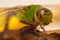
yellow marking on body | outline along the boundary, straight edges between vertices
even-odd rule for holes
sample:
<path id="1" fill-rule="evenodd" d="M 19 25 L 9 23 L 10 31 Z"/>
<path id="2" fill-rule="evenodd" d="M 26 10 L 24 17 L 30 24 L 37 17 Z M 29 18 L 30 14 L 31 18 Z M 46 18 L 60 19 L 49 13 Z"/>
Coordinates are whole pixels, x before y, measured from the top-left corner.
<path id="1" fill-rule="evenodd" d="M 24 28 L 24 27 L 28 25 L 25 24 L 20 22 L 18 18 L 15 16 L 11 16 L 9 21 L 8 24 L 9 22 L 8 26 L 8 30 L 15 30 Z"/>

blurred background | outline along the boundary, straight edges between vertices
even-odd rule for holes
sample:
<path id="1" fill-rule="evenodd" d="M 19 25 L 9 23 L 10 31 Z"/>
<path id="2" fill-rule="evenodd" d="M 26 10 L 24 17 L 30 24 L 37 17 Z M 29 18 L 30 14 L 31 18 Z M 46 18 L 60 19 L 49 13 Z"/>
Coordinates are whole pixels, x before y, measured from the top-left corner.
<path id="1" fill-rule="evenodd" d="M 60 31 L 60 0 L 0 0 L 0 8 L 1 10 L 0 11 L 4 9 L 1 8 L 7 8 L 17 6 L 22 5 L 26 5 L 37 4 L 42 5 L 42 6 L 47 8 L 51 10 L 53 14 L 53 19 L 52 23 L 48 24 L 50 25 L 45 26 L 45 28 L 47 31 L 52 30 L 56 30 Z"/>

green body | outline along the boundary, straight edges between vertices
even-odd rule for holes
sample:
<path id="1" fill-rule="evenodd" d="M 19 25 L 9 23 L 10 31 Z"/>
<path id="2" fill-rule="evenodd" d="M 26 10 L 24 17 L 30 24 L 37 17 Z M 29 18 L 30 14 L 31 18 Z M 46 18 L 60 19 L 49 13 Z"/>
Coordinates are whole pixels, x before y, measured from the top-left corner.
<path id="1" fill-rule="evenodd" d="M 35 16 L 36 10 L 42 6 L 36 5 L 32 5 L 31 7 L 25 10 L 22 10 L 21 12 L 21 9 L 18 13 L 18 17 L 19 15 L 20 20 L 22 20 L 29 23 L 29 22 L 33 22 L 32 21 Z"/>

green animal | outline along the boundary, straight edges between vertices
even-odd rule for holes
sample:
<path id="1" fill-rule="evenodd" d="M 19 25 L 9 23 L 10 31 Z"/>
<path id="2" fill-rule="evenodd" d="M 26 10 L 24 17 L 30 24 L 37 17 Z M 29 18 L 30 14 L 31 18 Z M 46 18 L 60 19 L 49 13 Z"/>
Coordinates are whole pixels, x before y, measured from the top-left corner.
<path id="1" fill-rule="evenodd" d="M 53 16 L 51 11 L 48 9 L 41 6 L 41 5 L 30 5 L 30 6 L 24 6 L 24 7 L 20 7 L 20 8 L 14 8 L 15 7 L 11 8 L 1 13 L 1 15 L 0 15 L 0 32 L 2 35 L 1 35 L 1 39 L 7 40 L 10 39 L 11 40 L 11 38 L 13 38 L 13 40 L 20 40 L 21 37 L 22 37 L 22 39 L 24 38 L 24 35 L 25 37 L 28 37 L 27 39 L 29 39 L 29 36 L 28 35 L 31 35 L 31 36 L 34 40 L 35 38 L 38 39 L 39 37 L 42 37 L 44 39 L 47 40 L 46 36 L 41 34 L 40 31 L 36 30 L 37 26 L 40 25 L 40 27 L 45 31 L 44 26 L 48 25 L 50 23 L 52 22 L 52 16 Z M 20 37 L 20 36 L 22 36 Z M 32 35 L 31 34 L 32 34 Z M 39 39 L 40 40 L 40 39 Z"/>
<path id="2" fill-rule="evenodd" d="M 28 27 L 29 29 L 32 29 L 35 30 L 36 28 L 39 24 L 40 26 L 45 31 L 44 27 L 41 26 L 45 26 L 52 22 L 52 12 L 49 9 L 42 7 L 41 5 L 30 5 L 30 6 L 24 6 L 24 7 L 20 7 L 20 8 L 14 8 L 14 7 L 13 8 L 9 8 L 9 10 L 7 10 L 4 12 L 1 13 L 1 15 L 0 15 L 1 17 L 0 17 L 0 20 L 1 22 L 0 23 L 1 25 L 0 25 L 0 31 L 3 31 L 4 30 L 4 28 L 7 28 L 8 30 L 22 29 Z M 3 18 L 3 17 L 5 17 Z M 2 22 L 4 22 L 2 23 Z M 4 20 L 5 20 L 5 21 Z M 3 26 L 3 27 L 2 26 Z M 7 27 L 8 27 L 8 28 Z"/>

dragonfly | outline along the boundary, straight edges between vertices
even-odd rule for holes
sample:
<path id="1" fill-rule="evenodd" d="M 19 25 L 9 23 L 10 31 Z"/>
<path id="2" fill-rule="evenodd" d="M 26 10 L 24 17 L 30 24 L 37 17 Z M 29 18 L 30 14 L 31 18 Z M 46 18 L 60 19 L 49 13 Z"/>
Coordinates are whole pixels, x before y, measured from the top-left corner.
<path id="1" fill-rule="evenodd" d="M 44 7 L 43 7 L 40 5 L 28 5 L 30 6 L 19 7 L 15 7 L 9 8 L 4 11 L 0 13 L 1 14 L 0 17 L 0 32 L 4 31 L 2 32 L 6 31 L 5 32 L 8 30 L 15 30 L 19 29 L 23 31 L 22 33 L 25 31 L 29 31 L 30 30 L 39 35 L 38 31 L 36 31 L 37 26 L 39 25 L 41 28 L 42 29 L 44 30 L 42 31 L 47 31 L 44 29 L 44 25 L 45 26 L 51 23 L 52 21 L 53 16 L 52 12 L 48 9 Z"/>

